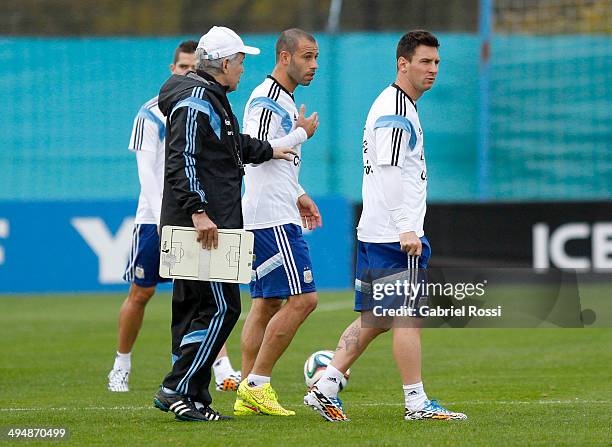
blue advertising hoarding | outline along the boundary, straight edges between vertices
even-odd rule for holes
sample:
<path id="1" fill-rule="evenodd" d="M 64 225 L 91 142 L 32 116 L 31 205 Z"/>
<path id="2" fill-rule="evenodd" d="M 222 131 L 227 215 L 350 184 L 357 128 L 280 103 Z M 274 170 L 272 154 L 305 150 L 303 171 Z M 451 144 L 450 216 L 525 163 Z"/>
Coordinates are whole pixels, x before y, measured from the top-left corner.
<path id="1" fill-rule="evenodd" d="M 136 203 L 132 201 L 80 201 L 76 202 L 0 202 L 0 293 L 59 292 L 84 291 L 117 291 L 127 289 L 122 277 L 129 255 L 134 215 Z M 306 232 L 305 237 L 310 247 L 316 284 L 320 288 L 348 288 L 351 283 L 353 224 L 352 207 L 347 200 L 339 198 L 322 198 L 316 200 L 322 214 L 324 227 L 311 232 Z"/>

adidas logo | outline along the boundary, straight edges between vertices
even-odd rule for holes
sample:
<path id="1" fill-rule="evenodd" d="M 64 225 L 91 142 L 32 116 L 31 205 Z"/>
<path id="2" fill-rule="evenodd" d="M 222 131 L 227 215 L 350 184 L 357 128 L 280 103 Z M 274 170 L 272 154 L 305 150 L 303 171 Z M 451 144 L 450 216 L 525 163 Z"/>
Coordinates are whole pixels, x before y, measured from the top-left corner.
<path id="1" fill-rule="evenodd" d="M 328 377 L 327 380 L 335 383 L 338 383 L 338 380 L 334 377 Z"/>
<path id="2" fill-rule="evenodd" d="M 205 418 L 210 421 L 216 421 L 220 419 L 220 415 L 216 413 L 215 413 L 207 410 L 203 412 Z"/>
<path id="3" fill-rule="evenodd" d="M 183 416 L 186 412 L 192 411 L 192 408 L 181 400 L 180 400 L 170 405 L 169 410 L 179 416 Z"/>
<path id="4" fill-rule="evenodd" d="M 417 391 L 414 390 L 410 392 L 409 391 L 408 396 L 413 396 L 418 394 Z"/>

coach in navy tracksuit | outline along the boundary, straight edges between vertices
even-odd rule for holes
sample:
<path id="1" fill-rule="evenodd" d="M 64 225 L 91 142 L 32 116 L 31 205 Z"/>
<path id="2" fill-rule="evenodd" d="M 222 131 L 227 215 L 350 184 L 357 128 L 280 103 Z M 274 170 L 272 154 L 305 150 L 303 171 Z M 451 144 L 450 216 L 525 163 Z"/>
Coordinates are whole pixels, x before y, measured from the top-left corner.
<path id="1" fill-rule="evenodd" d="M 159 109 L 167 117 L 166 134 L 165 179 L 161 215 L 161 225 L 193 226 L 199 231 L 198 239 L 206 248 L 217 247 L 218 228 L 229 229 L 242 229 L 241 190 L 244 163 L 261 163 L 274 158 L 294 159 L 289 149 L 273 149 L 270 144 L 240 133 L 239 126 L 225 93 L 235 90 L 242 74 L 245 54 L 259 54 L 259 49 L 245 46 L 239 36 L 228 28 L 214 27 L 200 39 L 196 53 L 198 71 L 184 76 L 174 75 L 162 86 L 159 96 Z M 208 388 L 211 377 L 211 366 L 240 315 L 240 297 L 238 284 L 184 280 L 175 280 L 173 288 L 172 323 L 173 353 L 176 359 L 154 400 L 156 406 L 165 411 L 173 411 L 178 419 L 200 421 L 225 419 L 210 408 L 211 398 Z"/>

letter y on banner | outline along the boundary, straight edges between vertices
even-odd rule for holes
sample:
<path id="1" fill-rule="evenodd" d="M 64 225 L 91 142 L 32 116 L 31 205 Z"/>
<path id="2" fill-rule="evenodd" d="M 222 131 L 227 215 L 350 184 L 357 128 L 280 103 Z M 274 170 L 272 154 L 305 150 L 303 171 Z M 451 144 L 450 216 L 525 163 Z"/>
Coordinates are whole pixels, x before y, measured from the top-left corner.
<path id="1" fill-rule="evenodd" d="M 71 219 L 71 223 L 98 257 L 99 265 L 99 280 L 101 284 L 114 284 L 122 282 L 122 278 L 129 255 L 131 244 L 131 237 L 134 219 L 131 217 L 126 217 L 123 221 L 116 234 L 113 236 L 103 220 L 98 217 L 76 217 Z"/>

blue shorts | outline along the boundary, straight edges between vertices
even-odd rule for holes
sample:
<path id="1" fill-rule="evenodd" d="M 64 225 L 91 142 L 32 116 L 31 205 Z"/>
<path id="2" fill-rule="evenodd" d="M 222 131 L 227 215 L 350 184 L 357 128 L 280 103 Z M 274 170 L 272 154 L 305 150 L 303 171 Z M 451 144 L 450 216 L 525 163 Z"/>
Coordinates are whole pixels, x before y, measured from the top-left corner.
<path id="1" fill-rule="evenodd" d="M 124 280 L 135 284 L 141 287 L 153 287 L 162 282 L 168 282 L 172 280 L 159 277 L 160 241 L 156 224 L 135 224 L 133 230 L 131 250 L 126 269 L 123 278 Z"/>
<path id="2" fill-rule="evenodd" d="M 431 255 L 431 247 L 427 238 L 424 236 L 420 238 L 422 245 L 422 253 L 419 257 L 412 257 L 401 251 L 399 242 L 389 243 L 371 243 L 358 241 L 356 267 L 355 292 L 355 305 L 354 310 L 358 312 L 372 310 L 374 303 L 372 296 L 371 286 L 373 281 L 386 270 L 391 270 L 387 273 L 393 273 L 394 270 L 409 270 L 410 257 L 418 266 L 418 276 L 417 280 L 423 280 L 424 275 L 429 263 Z M 420 305 L 417 300 L 416 305 Z M 418 258 L 418 262 L 414 259 Z"/>
<path id="3" fill-rule="evenodd" d="M 282 298 L 316 291 L 308 246 L 303 237 L 301 227 L 294 224 L 286 224 L 269 228 L 252 230 L 255 236 L 254 248 L 255 256 L 252 280 L 250 284 L 251 298 Z"/>

